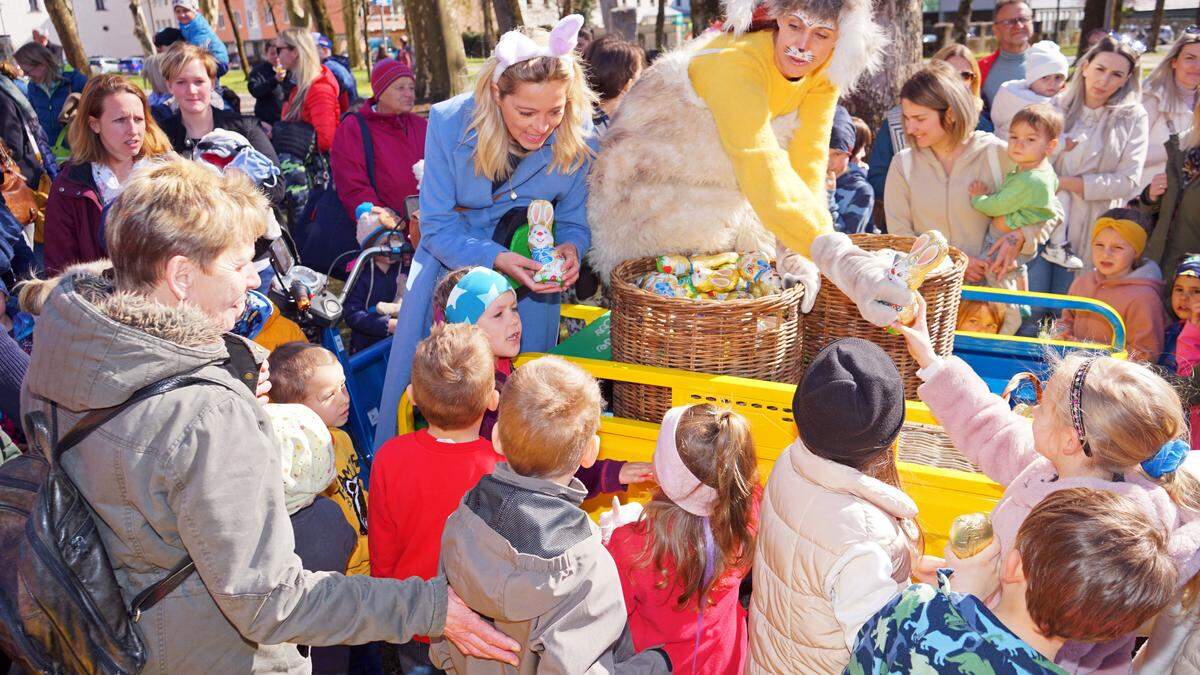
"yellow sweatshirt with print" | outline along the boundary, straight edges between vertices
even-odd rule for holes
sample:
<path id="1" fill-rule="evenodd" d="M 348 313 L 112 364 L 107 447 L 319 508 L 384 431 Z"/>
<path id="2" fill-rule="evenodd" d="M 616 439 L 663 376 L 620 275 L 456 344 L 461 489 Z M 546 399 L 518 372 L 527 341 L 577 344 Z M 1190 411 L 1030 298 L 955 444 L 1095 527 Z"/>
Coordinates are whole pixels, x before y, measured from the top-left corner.
<path id="1" fill-rule="evenodd" d="M 840 91 L 824 74 L 826 65 L 796 81 L 786 79 L 774 62 L 774 31 L 759 31 L 739 36 L 728 34 L 715 37 L 689 64 L 689 75 L 694 89 L 713 114 L 723 148 L 732 162 L 738 185 L 765 227 L 790 249 L 808 256 L 813 238 L 833 230 L 824 187 L 832 122 Z M 775 117 L 796 113 L 800 122 L 786 151 L 781 148 L 770 124 Z"/>
<path id="2" fill-rule="evenodd" d="M 340 506 L 347 520 L 357 535 L 357 543 L 351 555 L 346 574 L 370 575 L 368 542 L 367 537 L 367 512 L 368 494 L 362 480 L 362 467 L 360 463 L 351 438 L 341 429 L 328 427 L 333 439 L 336 475 L 326 494 Z"/>

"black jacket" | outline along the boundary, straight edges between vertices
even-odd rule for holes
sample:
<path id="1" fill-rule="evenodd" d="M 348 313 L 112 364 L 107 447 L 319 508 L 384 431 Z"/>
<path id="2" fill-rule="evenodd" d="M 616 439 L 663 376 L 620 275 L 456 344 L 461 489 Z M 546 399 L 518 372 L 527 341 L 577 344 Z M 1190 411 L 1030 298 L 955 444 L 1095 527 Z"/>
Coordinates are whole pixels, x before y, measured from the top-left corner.
<path id="1" fill-rule="evenodd" d="M 0 139 L 10 151 L 22 174 L 29 186 L 36 186 L 44 170 L 42 163 L 38 158 L 38 150 L 31 125 L 31 121 L 27 119 L 18 101 L 12 98 L 10 91 L 15 92 L 19 97 L 20 92 L 13 87 L 0 89 Z M 32 126 L 41 127 L 34 118 Z"/>
<path id="2" fill-rule="evenodd" d="M 290 88 L 276 79 L 274 67 L 266 60 L 260 62 L 252 68 L 247 78 L 247 85 L 249 92 L 256 100 L 254 108 L 254 116 L 259 120 L 273 125 L 281 119 L 283 105 Z"/>

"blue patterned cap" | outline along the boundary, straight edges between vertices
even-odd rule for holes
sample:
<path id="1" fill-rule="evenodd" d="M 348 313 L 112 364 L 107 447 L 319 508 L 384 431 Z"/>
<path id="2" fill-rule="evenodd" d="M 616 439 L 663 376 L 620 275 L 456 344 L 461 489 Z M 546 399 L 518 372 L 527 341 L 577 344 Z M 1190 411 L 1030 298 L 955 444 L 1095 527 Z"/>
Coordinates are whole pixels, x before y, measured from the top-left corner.
<path id="1" fill-rule="evenodd" d="M 1176 269 L 1176 276 L 1190 276 L 1200 278 L 1200 255 L 1193 254 L 1186 257 L 1179 263 Z"/>
<path id="2" fill-rule="evenodd" d="M 482 315 L 493 302 L 505 293 L 513 290 L 505 277 L 492 269 L 484 267 L 474 267 L 459 280 L 449 294 L 445 310 L 446 322 L 451 323 L 462 323 L 475 324 Z"/>

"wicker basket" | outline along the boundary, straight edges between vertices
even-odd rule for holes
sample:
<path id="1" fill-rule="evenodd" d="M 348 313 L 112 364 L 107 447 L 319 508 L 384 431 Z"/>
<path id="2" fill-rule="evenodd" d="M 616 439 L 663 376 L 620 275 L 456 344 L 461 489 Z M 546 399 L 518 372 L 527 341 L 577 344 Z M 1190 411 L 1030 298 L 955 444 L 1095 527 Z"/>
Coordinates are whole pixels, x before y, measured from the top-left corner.
<path id="1" fill-rule="evenodd" d="M 730 375 L 792 383 L 798 382 L 800 373 L 801 319 L 800 306 L 804 290 L 798 286 L 776 294 L 753 299 L 718 301 L 663 297 L 637 287 L 634 282 L 639 276 L 656 270 L 654 257 L 625 261 L 611 275 L 611 338 L 612 356 L 615 361 L 699 372 Z M 614 382 L 613 407 L 615 415 L 659 423 L 672 402 L 669 388 Z"/>
<path id="2" fill-rule="evenodd" d="M 979 469 L 956 449 L 945 432 L 941 427 L 917 423 L 905 423 L 902 427 L 899 439 L 898 457 L 899 461 L 967 472 L 980 473 Z"/>
<path id="3" fill-rule="evenodd" d="M 858 337 L 871 341 L 883 348 L 896 364 L 904 380 L 906 400 L 917 400 L 916 390 L 920 383 L 916 375 L 917 365 L 910 355 L 902 338 L 864 320 L 856 305 L 825 276 L 812 311 L 805 318 L 802 367 L 806 368 L 820 350 L 835 340 L 848 337 Z M 953 264 L 952 269 L 929 275 L 919 289 L 927 304 L 927 319 L 934 349 L 939 355 L 948 356 L 952 351 L 958 308 L 968 257 L 958 249 L 952 247 L 949 254 Z M 916 238 L 908 236 L 859 234 L 850 236 L 854 243 L 866 250 L 889 248 L 904 252 L 910 249 Z"/>

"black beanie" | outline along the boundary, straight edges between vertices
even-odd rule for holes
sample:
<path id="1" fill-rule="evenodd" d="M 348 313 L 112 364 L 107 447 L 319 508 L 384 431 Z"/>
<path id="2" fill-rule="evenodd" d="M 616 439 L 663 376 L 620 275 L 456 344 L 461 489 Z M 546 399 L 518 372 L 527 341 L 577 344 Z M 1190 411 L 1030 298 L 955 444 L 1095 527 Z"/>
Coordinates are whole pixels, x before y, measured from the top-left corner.
<path id="1" fill-rule="evenodd" d="M 818 456 L 852 466 L 860 466 L 894 441 L 904 421 L 905 403 L 903 382 L 895 364 L 877 344 L 858 338 L 844 338 L 830 344 L 820 351 L 809 366 L 794 395 L 792 408 L 799 435 L 806 447 Z"/>

